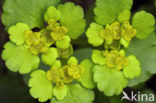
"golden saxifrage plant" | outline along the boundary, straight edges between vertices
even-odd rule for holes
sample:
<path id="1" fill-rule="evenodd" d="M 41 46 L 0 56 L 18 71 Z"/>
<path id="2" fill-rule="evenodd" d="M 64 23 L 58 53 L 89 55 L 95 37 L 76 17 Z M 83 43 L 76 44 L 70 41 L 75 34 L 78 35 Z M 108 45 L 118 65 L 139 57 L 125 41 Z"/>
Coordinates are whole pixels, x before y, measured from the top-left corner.
<path id="1" fill-rule="evenodd" d="M 31 96 L 37 99 L 41 102 L 45 102 L 51 99 L 51 103 L 92 103 L 96 96 L 94 92 L 96 89 L 102 92 L 107 96 L 120 95 L 126 86 L 132 87 L 147 80 L 151 75 L 156 73 L 154 66 L 156 66 L 155 60 L 156 58 L 155 51 L 156 53 L 156 36 L 154 32 L 155 28 L 155 19 L 153 15 L 145 11 L 139 11 L 132 15 L 131 14 L 131 9 L 133 4 L 133 0 L 96 0 L 94 11 L 94 20 L 90 23 L 89 27 L 86 27 L 85 15 L 82 7 L 69 2 L 61 4 L 59 0 L 5 0 L 3 7 L 2 21 L 9 35 L 10 40 L 4 45 L 4 49 L 1 55 L 8 69 L 14 72 L 18 72 L 21 74 L 28 74 L 29 76 L 28 84 Z M 81 47 L 81 38 L 89 43 Z M 39 30 L 34 30 L 34 28 L 38 28 Z"/>

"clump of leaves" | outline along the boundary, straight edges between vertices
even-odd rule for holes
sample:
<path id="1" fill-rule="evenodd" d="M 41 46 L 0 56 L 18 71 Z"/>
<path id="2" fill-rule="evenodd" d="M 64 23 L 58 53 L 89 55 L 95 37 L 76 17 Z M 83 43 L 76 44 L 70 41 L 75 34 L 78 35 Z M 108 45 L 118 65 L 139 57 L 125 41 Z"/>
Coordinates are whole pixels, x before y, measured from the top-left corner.
<path id="1" fill-rule="evenodd" d="M 39 63 L 40 61 L 39 54 L 41 54 L 41 61 L 48 65 L 52 65 L 56 60 L 59 56 L 60 56 L 67 59 L 73 53 L 73 49 L 70 43 L 71 39 L 75 39 L 79 37 L 84 31 L 85 25 L 85 21 L 83 18 L 83 11 L 81 7 L 80 6 L 76 6 L 72 3 L 67 3 L 63 5 L 59 5 L 57 9 L 53 6 L 48 7 L 48 8 L 44 15 L 43 15 L 45 20 L 48 24 L 49 25 L 44 28 L 40 28 L 42 29 L 38 32 L 33 32 L 28 24 L 20 22 L 15 25 L 12 26 L 8 28 L 9 37 L 11 41 L 5 44 L 4 48 L 5 48 L 2 54 L 2 58 L 6 61 L 6 64 L 9 69 L 13 71 L 18 71 L 18 69 L 20 73 L 28 73 L 32 70 L 38 68 Z M 74 16 L 78 16 L 69 20 L 67 19 L 73 16 Z M 71 9 L 74 11 L 69 13 L 68 10 L 69 10 Z M 4 11 L 3 17 L 7 16 Z M 77 25 L 74 25 L 75 22 L 77 22 Z M 52 47 L 52 46 L 56 46 L 57 47 Z M 5 22 L 5 18 L 3 21 Z M 6 3 L 7 5 L 7 0 Z M 76 12 L 77 14 L 74 13 Z"/>
<path id="2" fill-rule="evenodd" d="M 51 99 L 51 103 L 91 103 L 94 99 L 94 93 L 93 89 L 97 86 L 98 90 L 102 92 L 107 96 L 119 95 L 126 86 L 134 86 L 141 82 L 146 81 L 152 74 L 156 73 L 155 66 L 155 47 L 156 37 L 154 32 L 155 28 L 155 19 L 153 15 L 144 11 L 140 11 L 134 14 L 131 20 L 131 8 L 134 0 L 96 0 L 94 11 L 95 16 L 94 21 L 90 25 L 85 31 L 86 21 L 84 18 L 84 13 L 83 8 L 74 4 L 75 3 L 68 2 L 61 5 L 59 0 L 32 0 L 6 0 L 4 4 L 4 11 L 2 17 L 3 24 L 5 25 L 9 35 L 10 41 L 5 44 L 2 54 L 2 59 L 5 60 L 6 65 L 11 71 L 18 72 L 22 74 L 30 73 L 30 78 L 28 81 L 28 85 L 30 88 L 30 94 L 41 102 L 44 102 Z M 85 32 L 86 37 L 85 40 L 95 48 L 93 49 L 87 44 L 87 48 L 79 48 L 76 51 L 73 47 L 74 41 L 78 40 L 78 47 L 81 47 L 80 39 L 85 37 L 81 35 Z M 39 31 L 33 31 L 36 27 L 40 29 Z M 46 66 L 40 66 L 44 64 Z"/>
<path id="3" fill-rule="evenodd" d="M 78 102 L 83 103 L 84 97 L 86 94 L 88 98 L 85 99 L 85 101 L 89 103 L 94 100 L 94 92 L 91 90 L 88 89 L 93 89 L 95 86 L 94 82 L 92 78 L 92 74 L 91 70 L 93 65 L 91 61 L 88 59 L 86 59 L 79 64 L 78 65 L 78 60 L 74 57 L 70 57 L 67 65 L 61 65 L 61 61 L 59 61 L 59 60 L 54 63 L 48 71 L 38 70 L 34 71 L 31 75 L 31 79 L 29 81 L 29 87 L 31 87 L 30 91 L 31 95 L 35 98 L 39 98 L 39 101 L 42 102 L 49 100 L 47 99 L 52 99 L 52 103 L 59 102 L 71 101 L 75 101 L 75 97 L 76 97 Z M 79 98 L 75 96 L 82 94 L 80 93 L 83 92 L 84 94 L 79 97 Z M 76 89 L 80 90 L 81 92 L 75 92 Z"/>
<path id="4" fill-rule="evenodd" d="M 139 41 L 143 41 L 142 39 L 147 40 L 151 35 L 154 31 L 155 27 L 155 19 L 153 15 L 144 11 L 140 11 L 135 14 L 132 18 L 132 21 L 130 21 L 131 14 L 130 10 L 132 6 L 133 2 L 132 0 L 113 0 L 113 2 L 109 0 L 96 0 L 96 6 L 94 10 L 95 18 L 95 22 L 91 23 L 89 28 L 87 29 L 86 34 L 89 43 L 95 47 L 103 45 L 100 50 L 96 50 L 98 49 L 92 51 L 92 61 L 93 61 L 95 65 L 93 68 L 93 76 L 99 90 L 104 92 L 105 95 L 110 96 L 115 95 L 113 94 L 119 95 L 122 91 L 127 85 L 127 81 L 129 86 L 135 85 L 139 83 L 139 82 L 143 82 L 144 80 L 150 76 L 144 76 L 145 75 L 145 68 L 147 69 L 149 67 L 144 67 L 142 66 L 146 64 L 141 61 L 146 61 L 147 64 L 150 61 L 146 59 L 145 60 L 143 55 L 139 57 L 138 55 L 141 55 L 141 51 L 144 55 L 145 52 L 143 52 L 138 48 L 142 48 L 136 45 L 139 45 L 135 43 L 134 44 L 132 48 L 132 42 L 133 44 L 134 40 Z M 145 77 L 145 79 L 137 79 L 140 74 Z M 145 44 L 142 42 L 143 45 L 146 45 L 146 41 Z M 146 54 L 149 49 L 147 50 L 146 48 Z M 148 56 L 147 58 L 153 59 Z M 152 43 L 154 43 L 153 40 Z M 152 49 L 154 48 L 153 46 Z M 135 54 L 138 53 L 137 55 Z M 149 60 L 152 61 L 154 60 Z M 150 72 L 153 73 L 155 72 Z"/>

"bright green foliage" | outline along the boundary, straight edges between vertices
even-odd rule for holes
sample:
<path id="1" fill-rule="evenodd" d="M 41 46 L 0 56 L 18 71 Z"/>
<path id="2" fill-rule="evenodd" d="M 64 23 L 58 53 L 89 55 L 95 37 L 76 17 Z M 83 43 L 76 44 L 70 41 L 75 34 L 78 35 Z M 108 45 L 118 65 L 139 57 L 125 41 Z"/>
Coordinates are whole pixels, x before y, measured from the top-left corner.
<path id="1" fill-rule="evenodd" d="M 58 20 L 60 19 L 61 15 L 60 11 L 55 8 L 54 6 L 50 6 L 47 10 L 44 16 L 46 22 L 47 22 L 51 19 Z"/>
<path id="2" fill-rule="evenodd" d="M 67 27 L 69 31 L 68 30 L 68 34 L 72 39 L 76 39 L 84 32 L 86 24 L 84 18 L 83 9 L 79 6 L 75 6 L 73 3 L 69 2 L 70 3 L 66 3 L 63 5 L 59 5 L 58 9 L 61 13 L 60 23 L 66 27 Z"/>
<path id="3" fill-rule="evenodd" d="M 82 87 L 81 85 L 77 84 L 73 84 L 69 85 L 69 88 L 67 96 L 63 99 L 64 100 L 59 101 L 54 98 L 52 99 L 50 103 L 92 103 L 92 102 L 94 99 L 94 92 L 92 90 L 88 90 L 88 89 Z"/>
<path id="4" fill-rule="evenodd" d="M 52 47 L 47 50 L 49 51 L 43 54 L 42 55 L 42 60 L 45 64 L 50 65 L 51 65 L 55 62 L 58 57 L 59 56 L 56 48 Z"/>
<path id="5" fill-rule="evenodd" d="M 78 63 L 78 59 L 77 61 L 76 57 L 70 57 L 68 61 L 68 65 L 72 65 L 73 64 L 77 65 Z"/>
<path id="6" fill-rule="evenodd" d="M 86 48 L 81 51 L 77 50 L 77 54 L 75 54 L 78 58 L 71 56 L 73 53 L 73 48 L 71 43 L 76 44 L 76 48 L 82 45 L 77 45 L 77 41 L 72 39 L 76 39 L 85 32 L 86 22 L 84 18 L 84 12 L 82 7 L 78 6 L 71 2 L 57 5 L 61 0 L 6 0 L 4 4 L 4 12 L 1 19 L 8 30 L 11 42 L 5 43 L 4 50 L 2 53 L 2 59 L 6 61 L 6 66 L 12 71 L 16 72 L 18 71 L 22 74 L 29 73 L 39 67 L 40 59 L 50 69 L 44 68 L 40 68 L 43 70 L 37 70 L 31 73 L 31 76 L 28 84 L 30 88 L 30 93 L 34 98 L 39 100 L 39 102 L 45 102 L 51 99 L 51 103 L 92 103 L 94 99 L 94 92 L 89 89 L 93 89 L 97 86 L 98 90 L 102 92 L 107 96 L 119 95 L 127 85 L 129 86 L 133 86 L 148 79 L 152 74 L 156 73 L 155 65 L 156 55 L 155 57 L 156 49 L 156 34 L 149 35 L 154 31 L 155 21 L 153 15 L 144 11 L 136 13 L 132 19 L 132 26 L 130 20 L 131 14 L 130 10 L 134 0 L 96 0 L 95 8 L 94 11 L 96 24 L 93 20 L 89 27 L 86 31 L 86 35 L 89 43 L 95 47 L 100 46 L 98 49 Z M 37 32 L 33 32 L 35 27 L 41 30 Z M 119 102 L 114 99 L 109 102 Z M 135 36 L 140 39 L 146 39 L 144 40 L 139 40 L 135 38 Z M 83 46 L 86 47 L 87 43 Z M 42 62 L 40 66 L 43 66 Z"/>
<path id="7" fill-rule="evenodd" d="M 99 34 L 100 32 L 103 28 L 104 27 L 100 25 L 95 23 L 91 23 L 89 28 L 88 28 L 86 32 L 86 36 L 88 37 L 88 42 L 94 46 L 98 46 L 102 44 L 103 44 L 104 40 L 101 38 Z"/>
<path id="8" fill-rule="evenodd" d="M 92 58 L 93 62 L 97 64 L 102 65 L 106 64 L 106 59 L 103 55 L 103 53 L 99 50 L 93 50 L 92 53 Z"/>
<path id="9" fill-rule="evenodd" d="M 123 12 L 119 14 L 118 19 L 119 22 L 122 22 L 129 21 L 131 14 L 130 10 L 124 10 Z"/>
<path id="10" fill-rule="evenodd" d="M 76 39 L 83 33 L 85 29 L 86 23 L 84 19 L 83 9 L 79 6 L 75 6 L 74 3 L 70 2 L 69 3 L 65 3 L 63 6 L 62 4 L 57 7 L 59 8 L 55 8 L 54 6 L 49 7 L 46 12 L 44 16 L 45 20 L 45 21 L 49 22 L 49 20 L 53 19 L 60 22 L 60 24 L 61 25 L 65 26 L 63 27 L 68 29 L 68 33 L 67 33 L 72 39 Z M 54 30 L 53 33 L 50 35 L 53 37 L 55 36 L 52 36 L 58 34 L 59 28 L 55 27 L 57 28 L 55 28 L 56 32 Z M 59 23 L 52 23 L 54 24 L 53 26 L 55 25 L 56 26 L 55 24 L 59 24 Z M 53 38 L 54 40 L 57 38 Z"/>
<path id="11" fill-rule="evenodd" d="M 56 60 L 54 64 L 51 66 L 58 68 L 59 68 L 63 65 L 62 64 L 60 60 Z"/>
<path id="12" fill-rule="evenodd" d="M 47 100 L 52 98 L 53 94 L 52 92 L 53 88 L 52 84 L 51 82 L 47 80 L 46 76 L 46 72 L 45 72 L 41 70 L 36 70 L 38 71 L 34 71 L 31 75 L 31 79 L 29 81 L 29 87 L 31 87 L 30 92 L 30 93 L 33 97 L 37 99 L 41 102 L 43 102 L 47 101 Z"/>
<path id="13" fill-rule="evenodd" d="M 10 40 L 14 43 L 16 43 L 17 46 L 18 44 L 18 46 L 23 44 L 25 42 L 24 33 L 26 30 L 30 30 L 30 28 L 27 24 L 23 23 L 18 23 L 15 25 L 10 27 L 8 31 L 8 32 L 10 36 L 9 35 Z"/>
<path id="14" fill-rule="evenodd" d="M 132 6 L 133 0 L 96 0 L 96 6 L 94 10 L 95 15 L 95 19 L 97 23 L 104 25 L 112 23 L 116 21 L 118 16 L 122 11 L 126 10 L 130 10 Z"/>
<path id="15" fill-rule="evenodd" d="M 129 44 L 129 42 L 122 38 L 120 40 L 120 44 L 121 44 L 126 48 L 128 48 Z"/>
<path id="16" fill-rule="evenodd" d="M 56 96 L 57 100 L 63 100 L 67 94 L 68 93 L 68 89 L 67 86 L 63 85 L 62 87 L 54 87 L 53 90 L 53 95 Z"/>
<path id="17" fill-rule="evenodd" d="M 97 84 L 97 86 L 99 90 L 104 92 L 105 95 L 110 96 L 114 95 L 115 94 L 117 95 L 121 93 L 124 87 L 125 88 L 127 85 L 127 78 L 133 79 L 134 77 L 138 77 L 140 74 L 141 70 L 140 66 L 140 62 L 137 60 L 135 56 L 131 55 L 127 57 L 126 58 L 125 51 L 123 50 L 119 50 L 121 51 L 116 50 L 112 50 L 108 51 L 108 50 L 103 51 L 97 50 L 93 50 L 92 59 L 94 62 L 94 63 L 98 61 L 102 62 L 104 64 L 99 64 L 98 62 L 93 68 L 93 76 L 94 80 Z M 103 60 L 98 58 L 101 58 L 102 55 Z M 94 59 L 93 57 L 94 54 Z M 98 56 L 101 55 L 100 57 Z M 96 53 L 97 51 L 97 55 Z"/>
<path id="18" fill-rule="evenodd" d="M 123 70 L 124 76 L 128 78 L 133 79 L 134 77 L 138 77 L 139 76 L 141 72 L 140 63 L 136 58 L 135 56 L 131 55 L 129 57 L 128 55 L 128 59 L 129 63 L 128 66 L 126 66 Z"/>
<path id="19" fill-rule="evenodd" d="M 43 27 L 44 20 L 43 15 L 43 14 L 48 7 L 52 5 L 56 6 L 60 1 L 61 0 L 32 0 L 34 1 L 30 0 L 5 0 L 5 2 L 3 6 L 4 11 L 2 17 L 2 21 L 3 23 L 6 27 L 7 28 L 11 26 L 12 25 L 14 25 L 19 22 L 23 22 L 29 25 L 31 28 L 38 27 L 40 28 Z"/>
<path id="20" fill-rule="evenodd" d="M 56 44 L 57 48 L 66 49 L 70 46 L 70 42 L 71 40 L 69 36 L 64 36 L 63 40 L 60 40 L 56 41 Z"/>
<path id="21" fill-rule="evenodd" d="M 82 61 L 80 65 L 84 68 L 84 72 L 80 77 L 78 80 L 83 86 L 87 88 L 92 89 L 95 87 L 95 84 L 93 80 L 93 76 L 92 69 L 94 65 L 90 59 L 86 59 Z"/>
<path id="22" fill-rule="evenodd" d="M 140 62 L 142 70 L 141 75 L 133 80 L 130 80 L 131 84 L 128 85 L 134 86 L 132 85 L 137 85 L 138 83 L 146 81 L 151 75 L 150 76 L 150 72 L 152 74 L 156 73 L 156 68 L 155 70 L 156 65 L 155 61 L 156 57 L 155 52 L 156 54 L 156 38 L 155 34 L 151 34 L 149 37 L 143 40 L 140 40 L 136 39 L 132 40 L 129 46 L 126 51 L 127 55 L 129 55 L 134 54 L 136 57 Z"/>
<path id="23" fill-rule="evenodd" d="M 139 12 L 138 12 L 133 16 L 132 20 L 132 24 L 137 31 L 136 37 L 140 39 L 144 39 L 148 37 L 154 30 L 155 28 L 155 19 L 153 15 L 149 13 L 148 13 L 145 11 L 141 11 Z"/>
<path id="24" fill-rule="evenodd" d="M 6 65 L 8 68 L 9 69 L 12 71 L 16 72 L 18 71 L 23 74 L 28 73 L 33 69 L 34 69 L 38 68 L 40 60 L 38 56 L 32 55 L 29 51 L 29 49 L 23 46 L 17 46 L 14 44 L 10 42 L 8 42 L 4 45 L 4 49 L 2 53 L 2 59 L 6 61 Z"/>
<path id="25" fill-rule="evenodd" d="M 103 66 L 98 65 L 94 66 L 94 76 L 93 74 L 94 80 L 97 84 L 98 89 L 103 92 L 104 92 L 105 95 L 110 96 L 114 95 L 114 94 L 118 95 L 122 92 L 123 88 L 125 88 L 127 84 L 127 79 L 126 79 L 121 71 L 118 71 L 112 68 L 110 68 L 104 65 Z"/>

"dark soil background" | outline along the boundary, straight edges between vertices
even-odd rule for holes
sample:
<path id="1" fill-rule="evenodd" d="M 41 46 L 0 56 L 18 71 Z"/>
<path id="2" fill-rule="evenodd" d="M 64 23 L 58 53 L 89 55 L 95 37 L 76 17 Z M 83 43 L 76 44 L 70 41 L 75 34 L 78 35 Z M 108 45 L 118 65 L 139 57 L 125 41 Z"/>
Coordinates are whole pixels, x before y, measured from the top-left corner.
<path id="1" fill-rule="evenodd" d="M 20 74 L 11 72 L 5 67 L 4 61 L 1 60 L 1 57 L 0 60 L 0 103 L 38 103 L 38 101 L 32 98 L 29 93 L 29 89 L 24 82 L 23 78 Z M 134 1 L 132 9 L 132 13 L 134 13 L 139 10 L 145 10 L 151 13 L 156 17 L 156 9 L 154 6 L 154 0 L 132 0 Z M 89 15 L 93 15 L 91 11 L 90 13 L 89 10 L 94 7 L 93 3 L 94 5 L 95 0 L 63 0 L 62 3 L 69 1 L 74 2 L 77 4 L 82 6 L 83 7 L 86 14 L 86 18 L 91 21 L 92 20 L 93 20 L 92 16 Z M 0 19 L 0 55 L 2 51 L 4 43 L 8 41 L 8 36 Z M 154 75 L 143 85 L 143 89 L 147 89 L 146 88 L 153 90 L 155 93 L 156 91 L 156 75 Z M 4 0 L 0 0 L 0 17 L 1 19 L 2 11 L 3 13 L 2 7 Z M 127 88 L 126 88 L 127 91 L 131 89 Z M 96 101 L 95 99 L 95 103 L 99 103 Z M 102 102 L 100 103 L 104 103 L 106 102 Z"/>

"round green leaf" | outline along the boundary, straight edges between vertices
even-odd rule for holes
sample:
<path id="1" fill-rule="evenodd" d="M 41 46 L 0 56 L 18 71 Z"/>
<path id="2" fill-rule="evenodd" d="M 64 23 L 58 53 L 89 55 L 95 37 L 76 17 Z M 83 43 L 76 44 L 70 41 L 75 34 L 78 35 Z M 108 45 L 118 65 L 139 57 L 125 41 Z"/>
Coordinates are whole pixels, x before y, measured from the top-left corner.
<path id="1" fill-rule="evenodd" d="M 56 46 L 61 49 L 66 49 L 70 46 L 70 42 L 71 40 L 69 36 L 64 36 L 63 40 L 60 40 L 56 41 Z"/>
<path id="2" fill-rule="evenodd" d="M 123 12 L 119 14 L 118 19 L 118 21 L 122 23 L 126 21 L 130 21 L 129 20 L 131 16 L 131 14 L 130 10 L 124 10 Z"/>
<path id="3" fill-rule="evenodd" d="M 65 5 L 60 5 L 58 8 L 59 11 L 60 9 L 61 15 L 60 21 L 62 25 L 68 28 L 68 34 L 72 39 L 76 39 L 84 32 L 86 24 L 84 17 L 83 9 L 79 6 L 75 6 L 74 3 L 69 2 L 67 3 L 63 4 Z"/>
<path id="4" fill-rule="evenodd" d="M 12 25 L 14 25 L 19 22 L 23 22 L 29 25 L 31 28 L 38 27 L 40 28 L 44 26 L 44 13 L 48 7 L 52 5 L 56 6 L 60 1 L 61 0 L 5 0 L 3 7 L 4 13 L 3 11 L 2 17 L 2 21 L 4 25 L 5 25 L 7 29 L 8 28 Z"/>
<path id="5" fill-rule="evenodd" d="M 136 37 L 140 39 L 144 39 L 148 37 L 154 30 L 155 28 L 155 19 L 153 15 L 149 13 L 148 13 L 145 11 L 141 11 L 139 12 L 138 12 L 133 16 L 132 20 L 132 24 L 137 31 Z"/>
<path id="6" fill-rule="evenodd" d="M 47 100 L 52 98 L 52 95 L 53 87 L 51 82 L 47 80 L 46 76 L 46 72 L 45 72 L 42 70 L 36 70 L 38 71 L 33 71 L 35 72 L 31 73 L 31 79 L 29 81 L 30 93 L 35 99 L 39 98 L 37 99 L 41 102 L 43 102 L 47 101 Z"/>
<path id="7" fill-rule="evenodd" d="M 21 45 L 25 42 L 24 33 L 26 30 L 30 30 L 30 28 L 27 24 L 23 23 L 18 23 L 15 25 L 11 26 L 8 30 L 8 32 L 10 36 L 9 35 L 10 40 L 14 43 L 16 43 L 16 45 L 19 45 L 17 46 Z"/>
<path id="8" fill-rule="evenodd" d="M 56 48 L 52 47 L 50 48 L 49 48 L 48 52 L 44 54 L 42 54 L 42 61 L 46 64 L 51 66 L 56 60 L 58 57 L 58 53 Z"/>
<path id="9" fill-rule="evenodd" d="M 123 38 L 120 39 L 120 44 L 124 46 L 126 49 L 129 45 L 129 42 L 127 41 Z"/>
<path id="10" fill-rule="evenodd" d="M 80 65 L 84 68 L 84 73 L 82 74 L 81 75 L 79 79 L 78 80 L 82 85 L 83 86 L 86 88 L 92 89 L 96 86 L 95 85 L 93 78 L 92 69 L 94 65 L 90 59 L 86 59 L 82 61 Z"/>
<path id="11" fill-rule="evenodd" d="M 78 63 L 78 61 L 76 57 L 72 56 L 73 57 L 70 57 L 68 61 L 68 65 L 71 65 L 73 63 L 77 65 Z"/>
<path id="12" fill-rule="evenodd" d="M 63 100 L 67 94 L 68 90 L 68 89 L 65 85 L 61 87 L 54 87 L 53 90 L 53 95 L 56 96 L 57 99 L 59 100 Z"/>
<path id="13" fill-rule="evenodd" d="M 156 64 L 155 62 L 156 58 L 156 54 L 155 56 L 156 50 L 156 36 L 155 34 L 151 34 L 148 38 L 144 39 L 145 40 L 134 39 L 131 41 L 129 46 L 126 50 L 126 54 L 129 55 L 133 54 L 133 55 L 137 56 L 136 57 L 140 62 L 142 70 L 141 75 L 133 80 L 130 80 L 130 84 L 128 85 L 133 86 L 138 84 L 138 83 L 146 81 L 151 75 L 151 74 L 155 74 L 156 72 L 156 68 L 155 70 Z"/>
<path id="14" fill-rule="evenodd" d="M 113 68 L 109 68 L 104 65 L 103 66 L 97 65 L 93 67 L 95 68 L 93 69 L 94 73 L 93 78 L 94 76 L 94 80 L 97 84 L 98 89 L 103 92 L 104 92 L 105 95 L 110 96 L 115 95 L 113 94 L 119 95 L 127 85 L 127 78 L 126 80 L 122 72 L 120 71 L 118 71 Z"/>
<path id="15" fill-rule="evenodd" d="M 133 0 L 96 0 L 96 6 L 94 10 L 95 15 L 95 19 L 97 23 L 104 25 L 112 23 L 117 20 L 118 15 L 123 11 L 126 10 L 130 10 L 132 6 L 133 2 Z"/>
<path id="16" fill-rule="evenodd" d="M 45 21 L 47 22 L 51 19 L 58 20 L 60 19 L 61 15 L 60 11 L 55 8 L 54 6 L 50 6 L 45 13 L 44 16 Z"/>
<path id="17" fill-rule="evenodd" d="M 104 40 L 105 39 L 101 38 L 99 34 L 100 34 L 100 32 L 103 28 L 103 26 L 95 23 L 91 23 L 89 28 L 87 29 L 86 33 L 87 39 L 88 37 L 88 42 L 94 46 L 99 46 L 103 44 Z"/>
<path id="18" fill-rule="evenodd" d="M 92 58 L 93 62 L 97 64 L 102 65 L 106 64 L 106 58 L 103 56 L 101 51 L 99 50 L 93 50 L 92 53 Z"/>
<path id="19" fill-rule="evenodd" d="M 69 84 L 68 94 L 67 95 L 63 100 L 59 101 L 54 98 L 52 99 L 50 103 L 92 103 L 92 102 L 94 99 L 94 92 L 91 90 L 81 87 L 81 85 L 77 84 L 71 84 L 70 86 Z"/>
<path id="20" fill-rule="evenodd" d="M 5 63 L 9 70 L 10 68 L 10 70 L 15 72 L 19 71 L 19 73 L 23 74 L 28 73 L 33 69 L 34 69 L 38 68 L 40 60 L 38 56 L 34 55 L 31 54 L 28 48 L 26 48 L 23 46 L 17 46 L 14 44 L 10 42 L 8 42 L 4 45 L 4 49 L 2 53 L 2 59 L 5 60 Z"/>
<path id="21" fill-rule="evenodd" d="M 136 58 L 134 55 L 131 55 L 127 57 L 129 61 L 129 62 L 128 66 L 124 67 L 123 72 L 125 76 L 126 77 L 132 79 L 135 77 L 138 77 L 139 76 L 141 72 L 140 63 Z"/>

